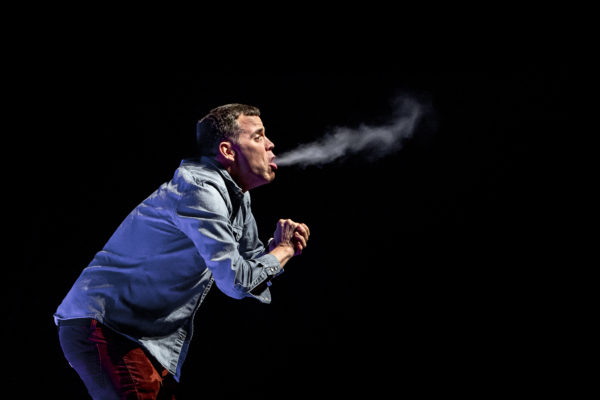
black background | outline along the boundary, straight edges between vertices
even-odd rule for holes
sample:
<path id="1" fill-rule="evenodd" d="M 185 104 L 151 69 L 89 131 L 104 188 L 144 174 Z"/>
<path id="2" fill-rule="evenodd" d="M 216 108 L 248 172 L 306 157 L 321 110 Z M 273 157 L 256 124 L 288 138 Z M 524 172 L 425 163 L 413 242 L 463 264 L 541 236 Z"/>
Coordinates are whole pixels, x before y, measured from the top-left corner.
<path id="1" fill-rule="evenodd" d="M 562 105 L 570 76 L 566 70 L 524 66 L 518 70 L 472 71 L 313 71 L 242 73 L 235 70 L 145 76 L 134 71 L 89 72 L 79 69 L 41 77 L 26 93 L 33 102 L 18 128 L 27 153 L 17 170 L 23 202 L 22 273 L 10 280 L 8 326 L 19 330 L 19 342 L 32 344 L 15 359 L 9 380 L 17 384 L 31 384 L 28 374 L 33 372 L 44 391 L 65 399 L 85 399 L 85 390 L 62 356 L 51 315 L 81 271 L 131 209 L 170 177 L 182 158 L 193 155 L 195 123 L 213 107 L 234 101 L 258 106 L 277 154 L 318 138 L 337 126 L 384 123 L 393 111 L 393 98 L 407 92 L 429 105 L 430 111 L 402 150 L 381 160 L 368 162 L 357 156 L 324 167 L 280 168 L 275 182 L 252 191 L 253 208 L 263 240 L 269 239 L 279 218 L 289 218 L 309 224 L 312 237 L 304 254 L 292 260 L 273 288 L 273 304 L 233 300 L 213 289 L 196 316 L 196 331 L 182 375 L 181 398 L 256 396 L 384 394 L 391 389 L 421 393 L 512 393 L 519 384 L 543 381 L 538 368 L 549 358 L 545 336 L 541 330 L 548 306 L 544 285 L 548 270 L 543 249 L 559 194 L 550 185 L 556 177 L 545 155 L 545 144 L 567 119 Z"/>

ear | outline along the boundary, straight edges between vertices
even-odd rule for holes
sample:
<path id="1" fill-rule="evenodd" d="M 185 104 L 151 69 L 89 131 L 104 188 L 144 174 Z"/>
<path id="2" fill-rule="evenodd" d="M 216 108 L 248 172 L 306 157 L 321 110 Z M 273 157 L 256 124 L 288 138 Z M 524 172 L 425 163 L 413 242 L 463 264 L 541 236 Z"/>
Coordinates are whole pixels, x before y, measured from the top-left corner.
<path id="1" fill-rule="evenodd" d="M 219 145 L 218 149 L 221 156 L 227 160 L 232 162 L 235 161 L 235 151 L 233 147 L 233 144 L 229 141 L 221 141 Z"/>

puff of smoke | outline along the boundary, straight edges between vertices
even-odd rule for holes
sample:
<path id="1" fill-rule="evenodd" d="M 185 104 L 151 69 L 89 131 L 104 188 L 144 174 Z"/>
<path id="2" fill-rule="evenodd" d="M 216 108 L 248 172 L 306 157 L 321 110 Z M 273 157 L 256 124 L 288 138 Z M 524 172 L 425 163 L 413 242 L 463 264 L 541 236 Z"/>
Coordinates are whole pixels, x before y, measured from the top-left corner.
<path id="1" fill-rule="evenodd" d="M 424 112 L 422 104 L 413 98 L 406 96 L 398 97 L 394 102 L 396 110 L 389 123 L 379 126 L 360 125 L 358 128 L 336 127 L 331 132 L 320 139 L 310 143 L 303 144 L 292 150 L 278 156 L 276 160 L 278 166 L 289 166 L 293 165 L 303 167 L 328 164 L 339 160 L 348 155 L 358 155 L 371 161 L 384 157 L 401 149 L 404 141 L 412 136 Z"/>

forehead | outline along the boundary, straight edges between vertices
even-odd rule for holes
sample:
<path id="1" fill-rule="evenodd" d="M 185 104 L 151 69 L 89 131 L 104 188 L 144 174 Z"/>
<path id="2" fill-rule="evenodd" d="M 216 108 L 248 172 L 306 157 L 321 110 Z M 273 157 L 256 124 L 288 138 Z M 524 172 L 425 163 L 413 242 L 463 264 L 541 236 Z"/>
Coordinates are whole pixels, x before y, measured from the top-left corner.
<path id="1" fill-rule="evenodd" d="M 259 116 L 247 116 L 242 114 L 238 117 L 237 121 L 239 126 L 244 133 L 252 133 L 256 131 L 264 128 L 262 121 Z"/>

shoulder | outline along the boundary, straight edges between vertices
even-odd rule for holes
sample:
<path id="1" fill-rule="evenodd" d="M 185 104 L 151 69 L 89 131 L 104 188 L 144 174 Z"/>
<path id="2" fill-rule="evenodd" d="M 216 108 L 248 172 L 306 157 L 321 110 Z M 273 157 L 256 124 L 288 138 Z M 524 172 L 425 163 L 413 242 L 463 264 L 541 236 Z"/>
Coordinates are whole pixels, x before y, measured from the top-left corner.
<path id="1" fill-rule="evenodd" d="M 211 186 L 224 193 L 226 192 L 226 186 L 223 178 L 215 169 L 198 159 L 184 159 L 175 172 L 173 180 L 174 182 L 183 187 L 202 187 Z"/>
<path id="2" fill-rule="evenodd" d="M 231 206 L 225 183 L 223 179 L 218 172 L 199 162 L 184 160 L 176 171 L 171 183 L 180 196 L 179 206 L 189 206 L 213 209 L 214 208 L 224 213 L 230 213 Z"/>

